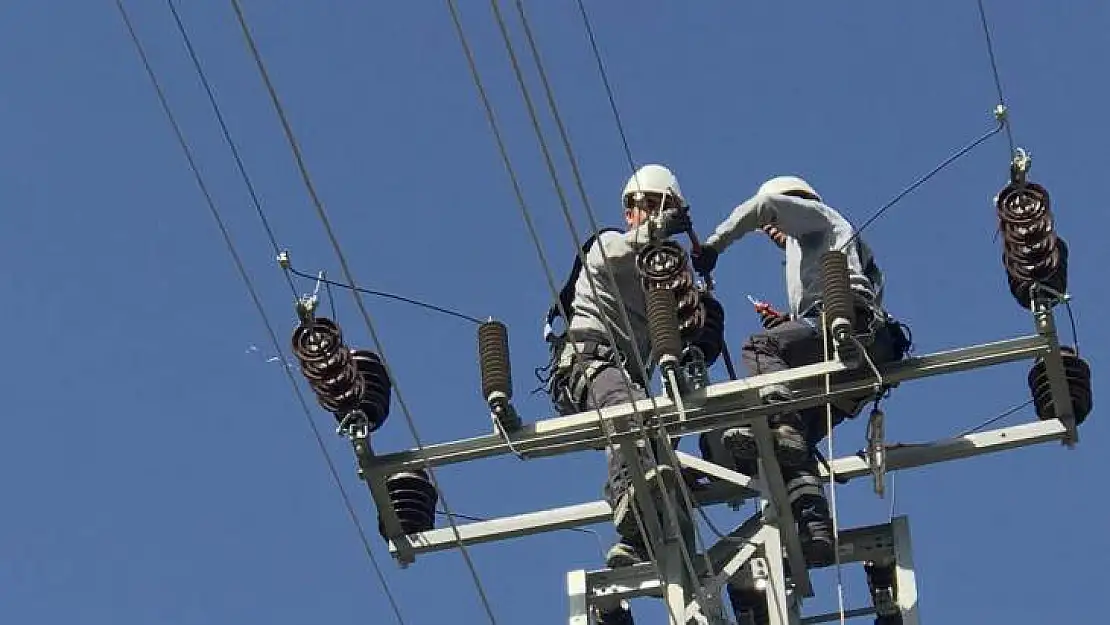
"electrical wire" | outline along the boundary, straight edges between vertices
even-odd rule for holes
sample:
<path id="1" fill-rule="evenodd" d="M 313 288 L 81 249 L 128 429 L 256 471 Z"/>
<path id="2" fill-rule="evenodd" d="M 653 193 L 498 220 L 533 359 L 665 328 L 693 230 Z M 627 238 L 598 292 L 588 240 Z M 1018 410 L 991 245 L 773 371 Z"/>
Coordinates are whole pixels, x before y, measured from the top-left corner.
<path id="1" fill-rule="evenodd" d="M 1014 155 L 1016 151 L 1015 142 L 1009 120 L 1009 113 L 1003 93 L 1002 85 L 992 38 L 983 0 L 977 0 L 978 10 L 985 40 L 995 86 L 1000 106 L 1005 116 L 1004 121 L 1009 146 L 1010 154 Z"/>
<path id="2" fill-rule="evenodd" d="M 491 5 L 503 39 L 542 154 L 556 191 L 566 224 L 574 242 L 575 253 L 584 256 L 581 250 L 583 243 L 577 233 L 566 196 L 561 184 L 531 97 L 511 41 L 505 21 L 496 0 L 491 0 Z M 516 6 L 520 15 L 537 68 L 547 90 L 548 101 L 562 129 L 561 120 L 534 38 L 521 2 L 517 0 Z M 677 526 L 677 517 L 665 487 L 661 482 L 664 504 L 671 519 Z M 682 543 L 682 556 L 692 578 L 697 578 L 696 572 L 686 546 Z M 594 296 L 598 297 L 599 293 L 592 274 L 585 272 Z M 606 323 L 606 332 L 612 344 L 617 345 L 615 334 L 610 324 Z M 626 329 L 631 337 L 634 333 L 629 319 Z M 629 380 L 624 380 L 631 397 L 633 393 Z M 644 378 L 647 379 L 647 370 L 639 360 Z M 607 265 L 611 280 L 615 278 L 611 266 Z M 658 460 L 652 457 L 653 468 L 658 469 Z M 626 307 L 621 300 L 619 307 L 627 315 Z M 653 397 L 651 401 L 653 408 L 658 409 Z M 650 442 L 645 433 L 644 438 L 650 449 Z M 569 144 L 564 131 L 563 138 Z M 618 290 L 618 299 L 623 298 Z M 609 259 L 603 259 L 607 264 Z M 584 257 L 580 260 L 586 262 Z"/>
<path id="3" fill-rule="evenodd" d="M 165 94 L 127 11 L 121 0 L 116 0 L 116 5 L 147 74 L 150 79 L 162 108 L 171 126 L 209 209 L 220 231 L 225 244 L 259 314 L 275 350 L 285 363 L 286 358 L 273 326 L 268 317 L 255 288 L 217 206 L 205 182 L 182 130 L 169 104 Z M 364 549 L 388 600 L 398 623 L 404 625 L 404 620 L 397 601 L 371 548 L 365 532 L 331 458 L 318 428 L 312 418 L 308 405 L 289 368 L 283 367 L 325 461 L 350 517 L 357 530 Z"/>
<path id="4" fill-rule="evenodd" d="M 524 222 L 538 255 L 545 277 L 558 309 L 566 319 L 569 315 L 559 298 L 553 272 L 537 232 L 526 200 L 496 120 L 492 105 L 486 92 L 477 65 L 454 0 L 447 0 L 447 5 L 476 89 L 501 158 L 505 167 Z M 610 425 L 603 419 L 600 408 L 596 408 L 603 433 L 609 446 L 614 447 Z M 631 507 L 639 531 L 644 532 L 643 522 L 636 505 Z M 593 384 L 589 383 L 586 388 L 593 404 L 597 405 Z M 657 559 L 648 540 L 647 546 L 649 558 L 658 567 Z M 570 342 L 575 354 L 581 356 L 581 350 L 577 344 Z M 672 617 L 678 618 L 672 611 Z"/>
<path id="5" fill-rule="evenodd" d="M 570 165 L 576 186 L 587 213 L 592 216 L 594 212 L 588 197 L 574 151 L 558 108 L 557 102 L 524 7 L 522 0 L 515 0 L 515 4 L 546 99 Z M 582 244 L 578 239 L 567 201 L 561 190 L 555 170 L 543 138 L 542 131 L 535 114 L 531 112 L 534 127 L 558 193 L 566 222 L 574 240 L 576 253 L 581 253 Z M 697 545 L 703 553 L 706 569 L 710 575 L 715 574 L 700 529 L 694 523 L 694 532 Z M 682 493 L 686 511 L 691 517 L 695 507 L 692 496 L 684 480 L 679 480 L 679 489 Z M 681 464 L 671 445 L 663 445 L 664 451 L 669 454 L 669 461 L 676 471 L 680 471 Z M 599 246 L 609 278 L 616 285 L 614 272 L 603 246 Z M 622 319 L 630 336 L 634 333 L 623 301 L 618 306 L 623 312 Z M 527 94 L 527 87 L 518 71 L 518 82 L 523 93 Z M 688 563 L 692 576 L 696 578 L 690 557 L 687 552 L 684 556 Z M 586 275 L 596 298 L 597 289 L 592 276 Z M 663 485 L 664 502 L 671 501 Z M 595 232 L 599 230 L 595 219 L 592 224 Z M 530 98 L 525 96 L 531 110 Z M 652 458 L 657 467 L 659 460 Z M 611 341 L 616 338 L 609 332 Z M 618 298 L 622 297 L 618 290 Z M 653 400 L 653 408 L 657 408 Z"/>
<path id="6" fill-rule="evenodd" d="M 403 302 L 451 316 L 479 325 L 484 322 L 480 319 L 458 311 L 383 291 L 373 290 L 327 279 L 302 272 L 290 266 L 289 273 L 302 278 L 316 280 L 329 286 L 333 286 L 365 294 Z"/>
<path id="7" fill-rule="evenodd" d="M 614 92 L 610 83 L 588 13 L 583 0 L 578 0 L 577 2 L 583 22 L 599 72 L 616 124 L 630 170 L 634 172 L 636 168 L 621 117 L 615 101 Z"/>
<path id="8" fill-rule="evenodd" d="M 964 436 L 978 432 L 987 427 L 1012 415 L 1033 404 L 1034 400 L 1030 399 L 1018 405 L 1012 407 L 995 416 L 985 420 L 977 425 L 967 429 L 955 435 L 956 438 Z"/>
<path id="9" fill-rule="evenodd" d="M 253 36 L 239 0 L 231 0 L 239 26 L 280 121 L 303 182 L 340 263 L 346 281 L 354 288 L 357 284 L 352 271 L 313 183 L 298 142 Z M 456 541 L 457 546 L 471 575 L 482 605 L 491 623 L 497 625 L 496 617 L 480 576 L 467 548 L 463 542 L 446 496 L 424 452 L 424 445 L 396 377 L 392 372 L 376 327 L 358 291 L 353 290 L 352 294 L 388 375 L 393 382 L 393 392 L 417 447 L 425 461 L 424 466 L 430 481 L 437 491 Z"/>
<path id="10" fill-rule="evenodd" d="M 264 228 L 275 254 L 281 253 L 274 231 L 264 211 L 258 194 L 247 171 L 237 145 L 233 139 L 206 73 L 200 61 L 187 30 L 180 16 L 174 0 L 167 0 L 167 4 L 172 15 L 178 31 L 181 36 L 193 66 L 201 82 L 218 123 L 224 139 L 230 150 L 239 173 L 245 184 L 256 212 Z M 286 272 L 285 276 L 295 301 L 299 295 L 290 276 Z"/>
<path id="11" fill-rule="evenodd" d="M 843 251 L 854 242 L 865 229 L 901 200 L 948 166 L 1002 130 L 1005 126 L 1005 122 L 999 122 L 995 127 L 958 150 L 949 156 L 926 174 L 920 177 L 899 192 L 890 200 L 874 212 L 839 249 Z"/>

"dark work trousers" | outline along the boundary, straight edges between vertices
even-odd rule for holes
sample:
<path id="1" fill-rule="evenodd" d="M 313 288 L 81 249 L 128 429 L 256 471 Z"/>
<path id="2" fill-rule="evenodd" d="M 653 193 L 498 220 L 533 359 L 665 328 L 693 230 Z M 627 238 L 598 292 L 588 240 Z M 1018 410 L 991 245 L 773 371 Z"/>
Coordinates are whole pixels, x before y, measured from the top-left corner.
<path id="1" fill-rule="evenodd" d="M 751 376 L 809 365 L 825 360 L 823 339 L 820 329 L 819 318 L 804 318 L 787 321 L 778 326 L 751 336 L 742 348 L 742 360 Z M 866 350 L 877 367 L 901 358 L 893 326 L 881 324 L 875 329 L 875 336 Z M 820 406 L 801 410 L 801 416 L 806 426 L 807 440 L 812 448 L 827 435 L 828 420 L 825 406 Z M 833 426 L 839 425 L 845 418 L 855 415 L 834 403 L 833 410 Z M 834 374 L 832 378 L 834 384 L 839 376 Z"/>
<path id="2" fill-rule="evenodd" d="M 823 339 L 818 317 L 791 320 L 752 336 L 742 347 L 742 361 L 752 376 L 813 364 L 825 360 Z M 903 357 L 898 341 L 901 337 L 898 327 L 882 323 L 876 328 L 874 337 L 867 351 L 875 365 L 880 366 Z M 792 503 L 806 495 L 822 495 L 822 490 L 817 475 L 816 457 L 813 453 L 806 465 L 795 470 L 783 470 Z M 799 414 L 805 427 L 806 440 L 812 451 L 828 433 L 828 420 L 825 405 L 801 410 Z M 832 410 L 832 423 L 834 427 L 855 414 L 855 410 L 848 411 L 834 404 Z M 780 414 L 771 417 L 771 425 Z M 831 379 L 835 382 L 839 376 L 834 374 Z"/>
<path id="3" fill-rule="evenodd" d="M 591 388 L 578 405 L 573 405 L 568 401 L 562 401 L 557 404 L 560 411 L 564 415 L 607 407 L 647 398 L 647 393 L 641 386 L 627 378 L 625 372 L 615 365 L 610 364 L 601 369 L 592 380 Z M 631 494 L 631 479 L 622 455 L 618 448 L 606 448 L 608 476 L 604 489 L 605 498 L 615 511 L 614 522 L 618 534 L 627 542 L 634 544 L 642 544 L 636 519 L 631 511 L 630 499 L 622 501 L 625 496 Z M 652 468 L 656 466 L 647 452 L 646 443 L 640 438 L 637 442 L 637 450 L 640 463 L 648 473 L 649 483 L 657 484 L 659 479 L 653 479 Z M 674 472 L 668 461 L 669 457 L 653 439 L 651 449 L 659 468 L 654 472 L 656 476 L 663 472 L 669 472 L 673 477 Z M 666 480 L 668 492 L 673 498 L 676 494 L 674 480 Z"/>

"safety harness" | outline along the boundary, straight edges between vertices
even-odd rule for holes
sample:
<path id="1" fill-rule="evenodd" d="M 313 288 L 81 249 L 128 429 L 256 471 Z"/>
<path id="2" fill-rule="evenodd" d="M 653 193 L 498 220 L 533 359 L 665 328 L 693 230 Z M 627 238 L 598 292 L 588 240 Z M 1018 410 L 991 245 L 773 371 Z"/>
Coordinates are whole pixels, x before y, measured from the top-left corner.
<path id="1" fill-rule="evenodd" d="M 589 384 L 601 371 L 610 366 L 625 367 L 625 356 L 607 342 L 588 340 L 569 342 L 567 334 L 571 319 L 564 318 L 563 311 L 569 316 L 573 316 L 572 306 L 575 295 L 576 284 L 583 268 L 583 261 L 600 235 L 607 232 L 622 232 L 616 228 L 603 228 L 586 240 L 581 249 L 581 254 L 575 256 L 571 270 L 558 295 L 558 299 L 549 309 L 545 317 L 544 338 L 550 349 L 550 358 L 546 367 L 537 370 L 537 376 L 555 404 L 576 411 L 583 409 Z M 562 317 L 564 328 L 560 331 L 555 330 L 554 321 Z M 548 374 L 546 379 L 539 374 L 542 370 Z M 639 383 L 638 376 L 632 375 L 633 381 Z"/>

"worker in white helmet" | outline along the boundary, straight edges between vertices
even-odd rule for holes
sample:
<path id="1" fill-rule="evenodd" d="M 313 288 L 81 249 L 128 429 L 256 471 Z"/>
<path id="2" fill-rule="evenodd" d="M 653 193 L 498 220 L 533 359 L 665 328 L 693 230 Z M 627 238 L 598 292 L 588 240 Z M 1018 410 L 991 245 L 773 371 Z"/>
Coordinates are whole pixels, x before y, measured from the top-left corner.
<path id="1" fill-rule="evenodd" d="M 754 335 L 743 345 L 742 360 L 752 376 L 810 364 L 824 359 L 823 341 L 819 330 L 822 291 L 820 259 L 825 251 L 837 249 L 847 254 L 851 288 L 856 298 L 857 333 L 874 363 L 878 365 L 901 359 L 910 346 L 901 325 L 882 308 L 884 280 L 871 252 L 847 219 L 827 204 L 809 183 L 797 176 L 779 176 L 766 181 L 751 198 L 738 205 L 692 257 L 695 269 L 705 275 L 714 269 L 718 255 L 748 232 L 762 230 L 786 251 L 785 275 L 790 319 Z M 772 416 L 770 422 L 775 438 L 775 451 L 788 484 L 789 495 L 809 562 L 822 567 L 834 561 L 832 528 L 816 464 L 816 445 L 828 433 L 825 407 Z M 727 429 L 722 436 L 725 447 L 732 452 L 738 470 L 754 474 L 757 454 L 754 436 L 748 427 Z M 868 397 L 834 403 L 834 426 L 850 416 L 856 416 Z M 764 401 L 771 402 L 790 398 L 790 388 L 777 385 L 763 390 Z"/>
<path id="2" fill-rule="evenodd" d="M 604 229 L 583 245 L 582 262 L 578 257 L 558 299 L 569 316 L 564 333 L 556 333 L 552 323 L 563 314 L 556 304 L 548 312 L 545 338 L 551 345 L 552 357 L 547 389 L 560 414 L 573 414 L 646 398 L 647 383 L 637 365 L 636 353 L 651 373 L 651 344 L 647 323 L 646 298 L 636 263 L 636 255 L 649 241 L 665 239 L 691 229 L 688 207 L 674 174 L 665 166 L 652 164 L 639 168 L 629 179 L 621 194 L 626 230 Z M 609 476 L 603 492 L 614 510 L 614 521 L 620 540 L 608 553 L 607 565 L 611 567 L 632 565 L 648 558 L 632 511 L 632 486 L 620 454 L 615 449 L 606 449 Z M 655 448 L 656 466 L 648 456 L 641 440 L 639 450 L 642 465 L 649 469 L 647 476 L 658 500 L 660 480 L 672 498 L 677 492 L 677 472 L 662 459 L 668 457 Z M 622 306 L 631 324 L 631 335 L 625 323 Z"/>

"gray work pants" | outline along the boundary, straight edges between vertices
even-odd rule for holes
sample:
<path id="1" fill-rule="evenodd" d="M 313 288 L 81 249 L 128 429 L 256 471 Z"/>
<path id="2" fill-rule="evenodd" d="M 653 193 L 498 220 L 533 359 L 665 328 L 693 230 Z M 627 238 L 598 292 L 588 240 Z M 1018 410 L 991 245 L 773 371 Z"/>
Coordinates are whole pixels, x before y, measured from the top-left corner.
<path id="1" fill-rule="evenodd" d="M 618 366 L 610 364 L 597 372 L 585 396 L 578 405 L 572 405 L 565 396 L 557 405 L 560 411 L 564 415 L 617 405 L 646 398 L 648 394 L 641 386 L 627 378 L 625 372 Z M 604 497 L 615 511 L 614 522 L 618 534 L 627 541 L 636 544 L 641 540 L 635 518 L 631 512 L 631 500 L 624 497 L 631 494 L 632 485 L 627 466 L 618 446 L 611 448 L 607 446 L 605 450 L 608 470 L 608 477 L 603 489 Z M 668 471 L 674 474 L 665 451 L 652 440 L 651 449 L 658 464 L 657 473 Z M 636 449 L 640 464 L 646 471 L 656 466 L 648 452 L 646 443 L 639 438 Z M 670 494 L 674 495 L 674 487 L 669 485 Z"/>
<path id="2" fill-rule="evenodd" d="M 802 318 L 788 321 L 750 337 L 742 348 L 742 361 L 752 376 L 816 363 L 825 359 L 823 338 L 818 320 Z M 818 475 L 816 454 L 812 452 L 804 466 L 783 469 L 783 476 L 794 513 L 803 523 L 808 518 L 827 515 L 823 491 Z M 905 347 L 900 327 L 880 322 L 874 328 L 874 335 L 866 351 L 876 366 L 902 359 Z M 824 405 L 805 409 L 796 413 L 811 452 L 816 450 L 818 443 L 828 435 L 829 419 Z M 844 405 L 832 404 L 832 427 L 836 426 L 858 413 L 858 402 L 864 397 Z M 791 418 L 788 414 L 771 416 L 770 423 Z M 832 378 L 834 384 L 840 376 L 834 374 Z"/>
<path id="3" fill-rule="evenodd" d="M 823 340 L 820 330 L 819 321 L 811 319 L 795 319 L 751 336 L 742 348 L 742 360 L 751 375 L 758 375 L 817 363 L 825 359 Z M 867 352 L 877 367 L 904 357 L 898 343 L 900 337 L 898 327 L 879 322 L 875 328 L 873 339 L 867 347 Z M 828 434 L 828 421 L 825 408 L 821 406 L 806 409 L 801 412 L 808 442 L 812 448 Z M 857 407 L 833 404 L 833 426 L 839 425 L 845 418 L 856 415 Z M 842 376 L 832 375 L 833 383 Z"/>

